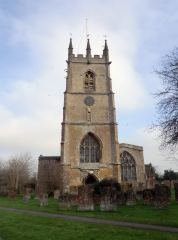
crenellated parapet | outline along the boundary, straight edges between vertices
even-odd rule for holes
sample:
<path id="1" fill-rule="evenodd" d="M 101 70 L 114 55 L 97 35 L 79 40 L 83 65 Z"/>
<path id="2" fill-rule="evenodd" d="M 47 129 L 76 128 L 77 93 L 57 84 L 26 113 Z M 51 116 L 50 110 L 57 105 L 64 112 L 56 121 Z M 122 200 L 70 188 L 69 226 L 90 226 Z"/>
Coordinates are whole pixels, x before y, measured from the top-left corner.
<path id="1" fill-rule="evenodd" d="M 103 56 L 97 55 L 91 56 L 89 60 L 85 55 L 81 54 L 74 55 L 74 54 L 70 56 L 70 60 L 66 61 L 69 63 L 69 62 L 76 63 L 81 63 L 96 64 L 109 64 L 112 62 L 106 62 L 106 60 Z"/>

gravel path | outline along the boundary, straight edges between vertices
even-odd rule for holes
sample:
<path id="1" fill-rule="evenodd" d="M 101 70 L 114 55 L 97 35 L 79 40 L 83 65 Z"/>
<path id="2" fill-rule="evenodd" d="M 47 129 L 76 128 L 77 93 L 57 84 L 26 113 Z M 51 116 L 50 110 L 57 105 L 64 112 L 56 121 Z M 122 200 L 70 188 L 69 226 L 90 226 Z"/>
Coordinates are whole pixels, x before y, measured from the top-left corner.
<path id="1" fill-rule="evenodd" d="M 11 208 L 0 207 L 0 210 L 9 212 L 13 212 L 21 214 L 26 214 L 36 216 L 52 218 L 58 218 L 69 221 L 74 221 L 90 223 L 101 224 L 116 226 L 121 227 L 126 227 L 138 229 L 150 230 L 154 230 L 164 232 L 178 233 L 178 228 L 174 227 L 164 226 L 157 225 L 145 224 L 129 222 L 117 221 L 100 219 L 96 218 L 89 217 L 73 216 L 61 214 L 58 214 L 43 212 L 36 211 L 26 210 Z"/>

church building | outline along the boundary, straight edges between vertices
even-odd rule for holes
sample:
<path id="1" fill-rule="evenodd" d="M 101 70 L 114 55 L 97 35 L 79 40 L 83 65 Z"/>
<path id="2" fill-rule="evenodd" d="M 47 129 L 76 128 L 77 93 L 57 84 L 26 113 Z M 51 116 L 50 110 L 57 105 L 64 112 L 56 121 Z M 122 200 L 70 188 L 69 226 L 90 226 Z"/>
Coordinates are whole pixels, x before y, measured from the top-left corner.
<path id="1" fill-rule="evenodd" d="M 106 39 L 102 55 L 92 55 L 89 38 L 87 41 L 86 54 L 84 55 L 80 54 L 76 55 L 73 52 L 72 38 L 70 40 L 68 51 L 66 89 L 64 93 L 64 98 L 63 117 L 61 135 L 61 156 L 40 156 L 38 168 L 38 191 L 49 191 L 49 189 L 57 188 L 64 192 L 69 192 L 75 187 L 85 184 L 91 184 L 106 178 L 113 178 L 122 183 L 131 183 L 135 186 L 140 184 L 145 185 L 145 170 L 143 154 L 143 147 L 123 143 L 119 144 L 118 139 L 118 126 L 116 122 L 116 118 L 114 98 L 114 94 L 112 90 L 112 80 L 110 76 L 110 65 L 108 45 Z"/>

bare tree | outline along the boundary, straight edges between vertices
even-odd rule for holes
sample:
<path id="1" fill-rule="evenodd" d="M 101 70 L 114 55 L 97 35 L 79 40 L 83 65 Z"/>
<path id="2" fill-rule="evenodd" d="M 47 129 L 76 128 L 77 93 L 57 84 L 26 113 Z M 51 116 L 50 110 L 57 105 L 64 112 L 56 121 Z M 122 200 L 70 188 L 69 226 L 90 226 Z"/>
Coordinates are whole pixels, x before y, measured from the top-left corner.
<path id="1" fill-rule="evenodd" d="M 7 169 L 5 165 L 3 163 L 1 159 L 0 162 L 0 195 L 6 195 L 7 193 L 7 188 L 8 184 L 7 177 Z"/>
<path id="2" fill-rule="evenodd" d="M 160 69 L 155 71 L 157 75 L 161 78 L 162 82 L 162 89 L 155 94 L 155 95 L 157 99 L 157 110 L 158 114 L 157 123 L 155 124 L 159 129 L 161 133 L 162 145 L 164 147 L 177 148 L 178 144 L 178 48 L 175 48 L 172 52 L 164 57 L 161 65 Z"/>
<path id="3" fill-rule="evenodd" d="M 8 184 L 9 188 L 14 190 L 20 192 L 23 190 L 24 184 L 28 182 L 30 175 L 30 163 L 31 157 L 28 153 L 24 153 L 26 154 L 15 155 L 10 158 L 7 163 L 7 174 Z"/>

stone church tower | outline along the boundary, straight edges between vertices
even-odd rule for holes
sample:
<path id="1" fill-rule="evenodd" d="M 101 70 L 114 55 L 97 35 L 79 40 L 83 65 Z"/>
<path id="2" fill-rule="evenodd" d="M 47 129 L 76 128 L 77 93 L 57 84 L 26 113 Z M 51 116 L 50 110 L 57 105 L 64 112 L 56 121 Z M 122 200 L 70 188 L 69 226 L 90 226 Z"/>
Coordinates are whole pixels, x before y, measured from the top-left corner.
<path id="1" fill-rule="evenodd" d="M 112 91 L 112 84 L 110 76 L 110 69 L 109 52 L 106 39 L 102 56 L 96 55 L 92 56 L 89 39 L 87 40 L 86 57 L 79 53 L 76 57 L 73 53 L 72 39 L 71 38 L 68 50 L 66 89 L 64 96 L 63 120 L 62 125 L 61 150 L 62 180 L 64 191 L 68 191 L 70 187 L 92 182 L 106 178 L 114 178 L 119 181 L 121 177 L 120 175 L 119 162 L 119 148 L 117 132 L 117 126 L 115 114 L 114 94 Z"/>
<path id="2" fill-rule="evenodd" d="M 117 127 L 115 112 L 114 95 L 112 91 L 112 82 L 110 76 L 110 69 L 109 52 L 106 39 L 102 56 L 96 55 L 92 56 L 89 39 L 87 42 L 86 55 L 79 54 L 76 56 L 73 52 L 72 39 L 70 39 L 68 51 L 66 89 L 64 93 L 64 99 L 63 118 L 61 136 L 61 156 L 46 156 L 40 155 L 38 167 L 38 192 L 53 192 L 54 189 L 58 189 L 62 192 L 70 192 L 78 186 L 84 184 L 90 184 L 105 178 L 113 178 L 122 184 L 129 183 L 136 187 L 145 185 L 145 170 L 143 154 L 143 147 L 124 143 L 118 144 Z"/>

